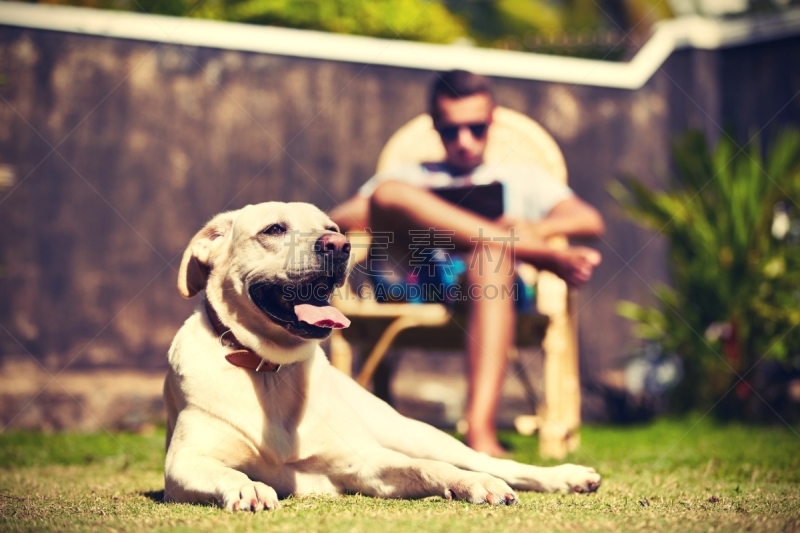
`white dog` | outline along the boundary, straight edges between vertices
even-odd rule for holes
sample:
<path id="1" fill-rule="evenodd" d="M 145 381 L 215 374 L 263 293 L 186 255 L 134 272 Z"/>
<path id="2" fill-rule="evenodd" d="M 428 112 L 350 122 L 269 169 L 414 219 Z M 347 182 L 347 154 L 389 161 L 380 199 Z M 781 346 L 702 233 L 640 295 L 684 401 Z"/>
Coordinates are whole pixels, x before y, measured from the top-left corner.
<path id="1" fill-rule="evenodd" d="M 517 502 L 515 489 L 551 492 L 595 492 L 601 477 L 591 468 L 571 464 L 545 468 L 494 458 L 472 450 L 450 436 L 426 424 L 404 417 L 330 365 L 318 343 L 335 327 L 345 327 L 349 321 L 327 302 L 332 290 L 345 281 L 350 246 L 335 224 L 322 212 L 310 204 L 270 202 L 220 214 L 194 236 L 183 257 L 177 285 L 182 295 L 189 298 L 205 288 L 206 300 L 178 331 L 169 351 L 170 368 L 165 385 L 168 425 L 164 500 L 180 502 L 215 502 L 229 510 L 276 509 L 279 498 L 291 495 L 359 493 L 385 498 L 416 498 L 434 495 L 477 503 L 508 504 Z"/>

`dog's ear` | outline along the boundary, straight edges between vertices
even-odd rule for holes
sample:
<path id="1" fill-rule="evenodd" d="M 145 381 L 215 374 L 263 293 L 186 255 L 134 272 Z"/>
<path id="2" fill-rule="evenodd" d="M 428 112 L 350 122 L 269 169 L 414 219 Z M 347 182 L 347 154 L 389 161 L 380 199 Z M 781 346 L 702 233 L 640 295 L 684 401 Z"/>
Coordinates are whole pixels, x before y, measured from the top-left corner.
<path id="1" fill-rule="evenodd" d="M 192 239 L 184 252 L 179 271 L 177 286 L 180 293 L 184 298 L 190 298 L 205 288 L 212 265 L 210 259 L 211 253 L 215 246 L 217 240 L 225 236 L 231 229 L 236 212 L 232 211 L 219 214 L 206 224 Z"/>

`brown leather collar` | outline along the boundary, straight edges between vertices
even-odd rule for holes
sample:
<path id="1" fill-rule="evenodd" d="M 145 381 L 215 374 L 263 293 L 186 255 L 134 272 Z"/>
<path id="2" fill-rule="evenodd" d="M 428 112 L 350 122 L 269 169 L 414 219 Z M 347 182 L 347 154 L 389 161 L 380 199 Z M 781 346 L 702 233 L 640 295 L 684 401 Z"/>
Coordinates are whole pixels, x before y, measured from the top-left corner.
<path id="1" fill-rule="evenodd" d="M 212 326 L 219 339 L 221 345 L 235 350 L 225 356 L 226 360 L 232 365 L 252 370 L 259 373 L 276 372 L 280 371 L 282 365 L 270 362 L 265 360 L 240 343 L 228 327 L 223 324 L 218 315 L 206 298 L 205 303 L 206 311 Z"/>

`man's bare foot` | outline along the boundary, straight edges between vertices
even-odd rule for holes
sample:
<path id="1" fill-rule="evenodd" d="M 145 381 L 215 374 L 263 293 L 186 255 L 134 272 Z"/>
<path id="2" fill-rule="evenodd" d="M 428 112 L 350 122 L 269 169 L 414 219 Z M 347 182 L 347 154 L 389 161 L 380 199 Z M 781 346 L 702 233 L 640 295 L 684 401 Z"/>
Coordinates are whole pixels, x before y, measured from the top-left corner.
<path id="1" fill-rule="evenodd" d="M 496 434 L 488 432 L 476 432 L 468 431 L 466 435 L 466 442 L 468 446 L 476 451 L 485 453 L 493 457 L 500 458 L 508 458 L 510 453 L 501 446 L 496 437 Z"/>
<path id="2" fill-rule="evenodd" d="M 602 260 L 602 255 L 596 250 L 590 248 L 578 246 L 556 252 L 553 258 L 553 265 L 549 269 L 568 283 L 573 286 L 580 286 L 589 281 L 593 273 L 594 268 L 600 264 Z"/>

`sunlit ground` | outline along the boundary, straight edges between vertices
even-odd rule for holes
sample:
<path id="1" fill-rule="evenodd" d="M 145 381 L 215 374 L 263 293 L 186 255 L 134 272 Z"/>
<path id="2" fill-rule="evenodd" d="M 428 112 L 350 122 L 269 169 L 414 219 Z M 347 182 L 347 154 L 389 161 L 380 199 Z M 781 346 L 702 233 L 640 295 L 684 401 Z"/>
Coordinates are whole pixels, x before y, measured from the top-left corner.
<path id="1" fill-rule="evenodd" d="M 232 514 L 213 507 L 160 503 L 163 487 L 163 432 L 146 435 L 118 434 L 54 434 L 14 433 L 0 434 L 0 531 L 127 530 L 186 530 L 298 532 L 313 531 L 353 532 L 400 531 L 476 532 L 654 530 L 693 531 L 800 531 L 800 438 L 796 428 L 730 425 L 718 426 L 707 420 L 687 419 L 631 428 L 583 427 L 581 448 L 568 461 L 594 466 L 605 477 L 599 493 L 591 495 L 547 495 L 522 492 L 520 505 L 509 507 L 476 506 L 434 498 L 418 501 L 388 501 L 355 495 L 336 498 L 301 498 L 285 500 L 280 511 Z M 519 460 L 538 463 L 536 439 L 507 433 L 502 436 Z"/>

